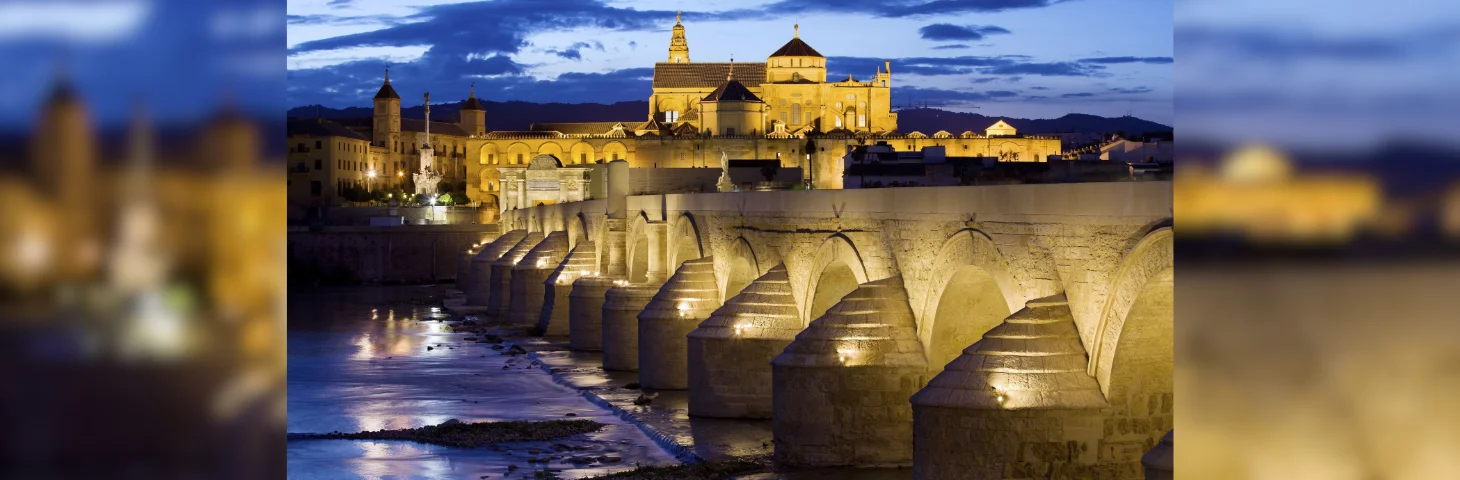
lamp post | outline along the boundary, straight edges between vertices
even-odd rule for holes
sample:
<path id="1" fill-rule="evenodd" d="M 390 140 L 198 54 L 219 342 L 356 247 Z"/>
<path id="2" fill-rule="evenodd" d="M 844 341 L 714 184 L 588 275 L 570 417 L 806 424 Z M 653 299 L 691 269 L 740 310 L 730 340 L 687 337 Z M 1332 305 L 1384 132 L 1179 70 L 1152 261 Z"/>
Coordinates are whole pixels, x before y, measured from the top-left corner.
<path id="1" fill-rule="evenodd" d="M 373 180 L 377 175 L 376 171 L 372 169 L 367 172 L 368 181 L 367 186 L 367 192 L 373 192 Z"/>

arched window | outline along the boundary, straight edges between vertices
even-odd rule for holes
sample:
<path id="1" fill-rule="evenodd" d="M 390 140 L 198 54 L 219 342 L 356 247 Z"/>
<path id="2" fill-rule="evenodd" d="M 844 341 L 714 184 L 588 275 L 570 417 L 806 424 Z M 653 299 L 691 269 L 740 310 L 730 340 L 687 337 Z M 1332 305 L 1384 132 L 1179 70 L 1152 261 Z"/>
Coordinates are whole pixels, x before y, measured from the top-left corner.
<path id="1" fill-rule="evenodd" d="M 800 103 L 791 103 L 791 118 L 799 124 L 801 123 L 802 115 L 802 111 Z"/>
<path id="2" fill-rule="evenodd" d="M 843 126 L 843 122 L 841 117 L 839 117 L 841 116 L 835 117 L 835 126 L 839 128 Z"/>
<path id="3" fill-rule="evenodd" d="M 797 72 L 793 72 L 792 75 L 792 82 L 796 82 L 801 80 L 801 75 Z"/>

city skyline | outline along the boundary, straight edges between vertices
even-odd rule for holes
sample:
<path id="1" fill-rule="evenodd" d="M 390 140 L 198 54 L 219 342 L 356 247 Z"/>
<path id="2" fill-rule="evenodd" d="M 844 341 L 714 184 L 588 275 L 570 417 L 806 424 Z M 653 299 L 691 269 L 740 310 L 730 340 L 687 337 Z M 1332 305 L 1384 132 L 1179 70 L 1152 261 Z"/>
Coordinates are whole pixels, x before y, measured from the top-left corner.
<path id="1" fill-rule="evenodd" d="M 512 1 L 447 3 L 409 7 L 368 0 L 289 3 L 288 103 L 292 106 L 319 104 L 335 108 L 366 105 L 390 64 L 392 82 L 406 99 L 430 90 L 444 102 L 463 100 L 471 83 L 476 83 L 478 96 L 487 100 L 580 103 L 611 103 L 647 97 L 654 63 L 665 61 L 675 13 L 682 8 L 692 62 L 760 61 L 793 36 L 793 25 L 799 24 L 801 37 L 828 57 L 828 78 L 870 78 L 885 59 L 892 62 L 894 104 L 929 103 L 951 110 L 1025 118 L 1055 118 L 1071 112 L 1109 116 L 1132 115 L 1166 124 L 1172 121 L 1170 6 L 1133 2 L 1006 0 L 969 3 L 939 2 L 910 6 L 903 2 L 865 2 L 841 6 L 831 2 L 716 2 L 704 6 L 671 2 L 561 2 L 548 10 L 534 3 Z M 1122 22 L 1126 26 L 1091 36 L 1067 27 L 1072 20 L 1096 23 Z M 878 35 L 839 33 L 871 31 Z"/>

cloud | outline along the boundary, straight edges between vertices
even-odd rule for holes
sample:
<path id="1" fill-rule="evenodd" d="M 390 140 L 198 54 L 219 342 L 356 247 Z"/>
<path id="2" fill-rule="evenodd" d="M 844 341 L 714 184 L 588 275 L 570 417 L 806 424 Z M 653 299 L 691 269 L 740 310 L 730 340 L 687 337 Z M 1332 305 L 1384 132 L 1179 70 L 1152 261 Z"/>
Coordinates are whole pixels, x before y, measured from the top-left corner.
<path id="1" fill-rule="evenodd" d="M 1080 63 L 1099 64 L 1117 64 L 1136 63 L 1159 64 L 1170 64 L 1174 62 L 1173 57 L 1144 57 L 1120 56 L 1118 57 L 1108 57 L 1086 58 L 1078 60 Z"/>
<path id="2" fill-rule="evenodd" d="M 756 10 L 741 10 L 726 13 L 735 13 L 753 18 L 764 17 L 781 17 L 787 14 L 811 13 L 862 14 L 894 18 L 943 16 L 970 13 L 991 13 L 1009 10 L 1042 8 L 1074 0 L 933 0 L 929 1 L 913 0 L 781 0 Z"/>
<path id="3" fill-rule="evenodd" d="M 999 56 L 911 57 L 892 60 L 892 71 L 927 76 L 977 74 L 1007 76 L 1011 77 L 1024 75 L 1088 77 L 1103 76 L 1104 65 L 1073 62 L 1062 62 L 1044 63 L 1031 61 L 1030 57 L 1019 55 L 1003 55 Z M 883 59 L 868 57 L 835 57 L 828 57 L 829 77 L 839 77 L 852 73 L 862 73 L 874 71 L 883 64 Z M 1017 81 L 1014 77 L 1004 81 Z"/>
<path id="4" fill-rule="evenodd" d="M 1049 90 L 1049 87 L 1039 86 L 1031 86 L 1030 89 L 1035 90 Z"/>
<path id="5" fill-rule="evenodd" d="M 391 70 L 392 85 L 405 100 L 406 106 L 418 104 L 421 93 L 428 91 L 443 101 L 456 101 L 466 98 L 469 84 L 475 81 L 478 97 L 496 100 L 518 100 L 538 102 L 595 103 L 646 99 L 651 92 L 652 68 L 631 68 L 598 73 L 568 73 L 553 79 L 535 79 L 522 73 L 520 66 L 501 54 L 477 59 L 449 75 L 435 75 L 428 71 L 435 68 L 412 64 L 394 66 Z M 369 106 L 370 99 L 380 87 L 386 62 L 372 59 L 351 62 L 320 68 L 288 71 L 286 97 L 290 105 L 320 104 L 337 108 L 352 106 Z"/>
<path id="6" fill-rule="evenodd" d="M 560 50 L 556 49 L 552 49 L 546 50 L 546 53 L 554 54 L 563 58 L 575 60 L 581 60 L 581 55 L 580 50 L 585 49 L 595 49 L 600 51 L 604 51 L 604 46 L 601 42 L 595 41 L 591 43 L 585 42 L 578 42 L 566 48 Z"/>
<path id="7" fill-rule="evenodd" d="M 1061 95 L 1061 98 L 1083 98 L 1094 97 L 1096 94 L 1085 92 L 1080 93 L 1070 93 Z"/>
<path id="8" fill-rule="evenodd" d="M 962 49 L 966 49 L 971 48 L 965 44 L 948 44 L 946 45 L 941 45 L 933 47 L 934 50 L 939 50 Z"/>
<path id="9" fill-rule="evenodd" d="M 977 41 L 982 39 L 987 35 L 1012 33 L 1008 30 L 997 26 L 985 26 L 969 25 L 963 26 L 944 23 L 925 25 L 918 30 L 922 39 L 938 41 L 959 40 Z"/>
<path id="10" fill-rule="evenodd" d="M 984 77 L 980 78 L 972 79 L 971 83 L 980 84 L 989 83 L 1001 80 L 1000 78 L 994 77 Z"/>
<path id="11" fill-rule="evenodd" d="M 1110 89 L 1111 92 L 1119 93 L 1124 94 L 1133 94 L 1148 93 L 1154 90 L 1148 87 L 1142 86 L 1141 87 L 1129 88 L 1123 88 L 1119 87 Z"/>
<path id="12" fill-rule="evenodd" d="M 1460 29 L 1452 25 L 1447 27 L 1419 28 L 1388 35 L 1358 34 L 1340 35 L 1318 34 L 1297 29 L 1281 29 L 1252 28 L 1244 29 L 1194 26 L 1175 29 L 1174 43 L 1183 50 L 1216 50 L 1253 60 L 1265 61 L 1312 60 L 1322 59 L 1376 61 L 1437 58 L 1460 47 Z"/>

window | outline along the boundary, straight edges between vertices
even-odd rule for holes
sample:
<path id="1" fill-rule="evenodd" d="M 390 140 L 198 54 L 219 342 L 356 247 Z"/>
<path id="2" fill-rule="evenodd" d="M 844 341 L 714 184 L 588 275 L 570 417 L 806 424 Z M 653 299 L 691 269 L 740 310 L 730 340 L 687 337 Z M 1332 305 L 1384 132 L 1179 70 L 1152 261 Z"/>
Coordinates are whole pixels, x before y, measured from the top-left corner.
<path id="1" fill-rule="evenodd" d="M 314 167 L 315 171 L 322 170 L 322 160 L 316 158 Z M 302 168 L 302 163 L 301 166 Z"/>
<path id="2" fill-rule="evenodd" d="M 805 123 L 802 119 L 802 109 L 800 103 L 793 103 L 791 106 L 791 118 L 795 119 L 800 124 Z"/>
<path id="3" fill-rule="evenodd" d="M 578 163 L 582 163 L 586 164 L 587 162 L 587 154 L 585 153 L 580 153 L 580 162 Z"/>
<path id="4" fill-rule="evenodd" d="M 311 190 L 311 196 L 319 197 L 322 193 L 322 186 L 321 182 L 316 180 L 317 181 L 311 181 L 310 192 Z"/>
<path id="5" fill-rule="evenodd" d="M 679 112 L 670 110 L 665 112 L 665 120 L 669 122 L 676 122 L 679 118 Z"/>
<path id="6" fill-rule="evenodd" d="M 615 151 L 612 155 L 612 160 L 616 161 L 617 160 L 619 159 L 618 153 L 616 152 Z"/>
<path id="7" fill-rule="evenodd" d="M 865 127 L 866 123 L 865 114 L 859 114 L 858 117 L 858 127 Z"/>
<path id="8" fill-rule="evenodd" d="M 516 159 L 516 164 L 522 164 L 523 160 L 524 154 L 518 153 Z"/>
<path id="9" fill-rule="evenodd" d="M 839 128 L 843 126 L 842 118 L 840 116 L 836 116 L 838 117 L 835 117 L 835 126 Z"/>
<path id="10" fill-rule="evenodd" d="M 781 111 L 781 119 L 782 123 L 787 123 L 788 118 L 787 114 L 788 113 L 783 111 L 782 113 Z"/>
<path id="11" fill-rule="evenodd" d="M 793 72 L 792 76 L 792 80 L 793 82 L 802 80 L 801 79 L 801 75 L 797 72 Z"/>
<path id="12" fill-rule="evenodd" d="M 315 148 L 318 149 L 322 149 L 322 141 L 317 140 L 315 143 Z"/>
<path id="13" fill-rule="evenodd" d="M 300 152 L 304 152 L 306 148 L 306 144 L 302 142 L 297 144 L 297 150 Z"/>

